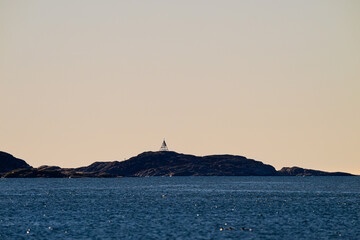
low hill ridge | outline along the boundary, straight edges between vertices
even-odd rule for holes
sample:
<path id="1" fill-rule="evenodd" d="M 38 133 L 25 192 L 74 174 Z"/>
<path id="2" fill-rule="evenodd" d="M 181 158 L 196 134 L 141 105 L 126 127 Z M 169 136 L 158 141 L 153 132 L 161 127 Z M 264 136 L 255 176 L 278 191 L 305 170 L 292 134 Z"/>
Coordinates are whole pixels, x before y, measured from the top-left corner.
<path id="1" fill-rule="evenodd" d="M 317 170 L 310 169 L 306 169 L 294 166 L 295 167 L 284 167 L 279 171 L 278 171 L 280 176 L 351 176 L 352 174 L 341 172 L 328 172 Z"/>
<path id="2" fill-rule="evenodd" d="M 50 166 L 44 165 L 37 168 L 33 168 L 24 161 L 4 152 L 0 152 L 0 176 L 8 178 L 14 178 L 27 177 L 31 178 L 44 177 L 54 177 L 58 178 L 65 177 L 138 177 L 161 176 L 352 176 L 352 174 L 339 172 L 331 173 L 317 170 L 298 168 L 300 167 L 284 167 L 278 172 L 273 166 L 241 156 L 224 154 L 220 155 L 197 156 L 169 151 L 164 151 L 152 152 L 144 152 L 125 161 L 99 162 L 95 162 L 88 166 L 77 168 L 61 168 L 57 166 Z"/>
<path id="3" fill-rule="evenodd" d="M 31 168 L 31 166 L 27 164 L 24 160 L 20 159 L 19 159 L 8 153 L 0 151 L 0 174 L 3 173 L 9 172 L 9 171 L 21 168 Z"/>
<path id="4" fill-rule="evenodd" d="M 273 176 L 277 174 L 275 168 L 257 161 L 240 156 L 226 155 L 213 155 L 201 157 L 197 156 L 184 154 L 168 151 L 164 151 L 162 152 L 145 152 L 122 162 L 96 162 L 87 167 L 78 168 L 77 170 L 85 172 L 90 171 L 100 171 L 119 176 L 135 176 L 139 177 L 152 176 Z"/>

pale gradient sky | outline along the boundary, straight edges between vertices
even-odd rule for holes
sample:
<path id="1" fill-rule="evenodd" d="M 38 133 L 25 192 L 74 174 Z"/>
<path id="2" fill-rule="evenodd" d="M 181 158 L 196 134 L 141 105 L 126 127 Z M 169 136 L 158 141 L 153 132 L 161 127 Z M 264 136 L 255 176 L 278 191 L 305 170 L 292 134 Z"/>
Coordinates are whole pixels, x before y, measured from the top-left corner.
<path id="1" fill-rule="evenodd" d="M 171 150 L 197 155 L 220 154 L 226 153 L 246 156 L 280 168 L 284 166 L 296 166 L 331 171 L 343 171 L 360 174 L 360 0 L 273 0 L 233 0 L 129 1 L 107 0 L 0 0 L 0 149 L 25 160 L 34 167 L 45 164 L 71 168 L 88 165 L 95 161 L 123 160 L 147 150 L 158 151 L 164 136 Z"/>

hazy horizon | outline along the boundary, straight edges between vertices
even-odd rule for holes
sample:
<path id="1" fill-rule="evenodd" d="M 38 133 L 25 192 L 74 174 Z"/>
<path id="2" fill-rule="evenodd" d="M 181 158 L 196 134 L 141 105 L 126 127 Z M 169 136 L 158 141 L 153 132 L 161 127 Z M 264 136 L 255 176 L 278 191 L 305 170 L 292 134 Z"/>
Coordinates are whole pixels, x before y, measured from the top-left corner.
<path id="1" fill-rule="evenodd" d="M 276 168 L 296 166 L 326 171 L 339 171 L 360 174 L 360 2 L 356 0 L 277 1 L 253 0 L 236 1 L 192 0 L 173 1 L 157 0 L 116 1 L 112 0 L 80 0 L 66 1 L 54 0 L 12 1 L 0 0 L 0 149 L 24 160 L 32 166 L 53 165 L 64 167 L 86 166 L 96 161 L 122 161 L 145 151 L 158 151 L 165 137 L 170 150 L 193 155 L 229 154 L 240 155 L 271 165 Z"/>

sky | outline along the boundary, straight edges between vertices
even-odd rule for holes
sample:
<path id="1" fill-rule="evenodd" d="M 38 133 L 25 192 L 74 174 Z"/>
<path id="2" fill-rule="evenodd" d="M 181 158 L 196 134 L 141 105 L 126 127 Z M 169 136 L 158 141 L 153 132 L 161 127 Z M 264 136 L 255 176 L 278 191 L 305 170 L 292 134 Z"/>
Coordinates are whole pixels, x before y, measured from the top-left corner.
<path id="1" fill-rule="evenodd" d="M 53 165 L 64 167 L 86 166 L 96 161 L 121 161 L 146 151 L 158 151 L 164 137 L 170 150 L 193 155 L 228 154 L 241 155 L 272 165 L 277 169 L 294 166 L 329 171 L 344 171 L 360 175 L 360 0 L 272 0 L 134 0 L 130 1 L 106 0 L 0 0 L 0 149 L 26 161 L 32 166 Z"/>

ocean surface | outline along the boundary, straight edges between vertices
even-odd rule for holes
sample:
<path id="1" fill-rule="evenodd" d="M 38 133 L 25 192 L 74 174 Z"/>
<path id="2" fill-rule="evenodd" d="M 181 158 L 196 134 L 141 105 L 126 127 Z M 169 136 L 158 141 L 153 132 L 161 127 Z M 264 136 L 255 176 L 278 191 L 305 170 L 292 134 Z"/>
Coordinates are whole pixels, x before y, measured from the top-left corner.
<path id="1" fill-rule="evenodd" d="M 0 179 L 0 239 L 360 239 L 360 177 L 148 177 L 150 178 L 76 179 Z"/>

